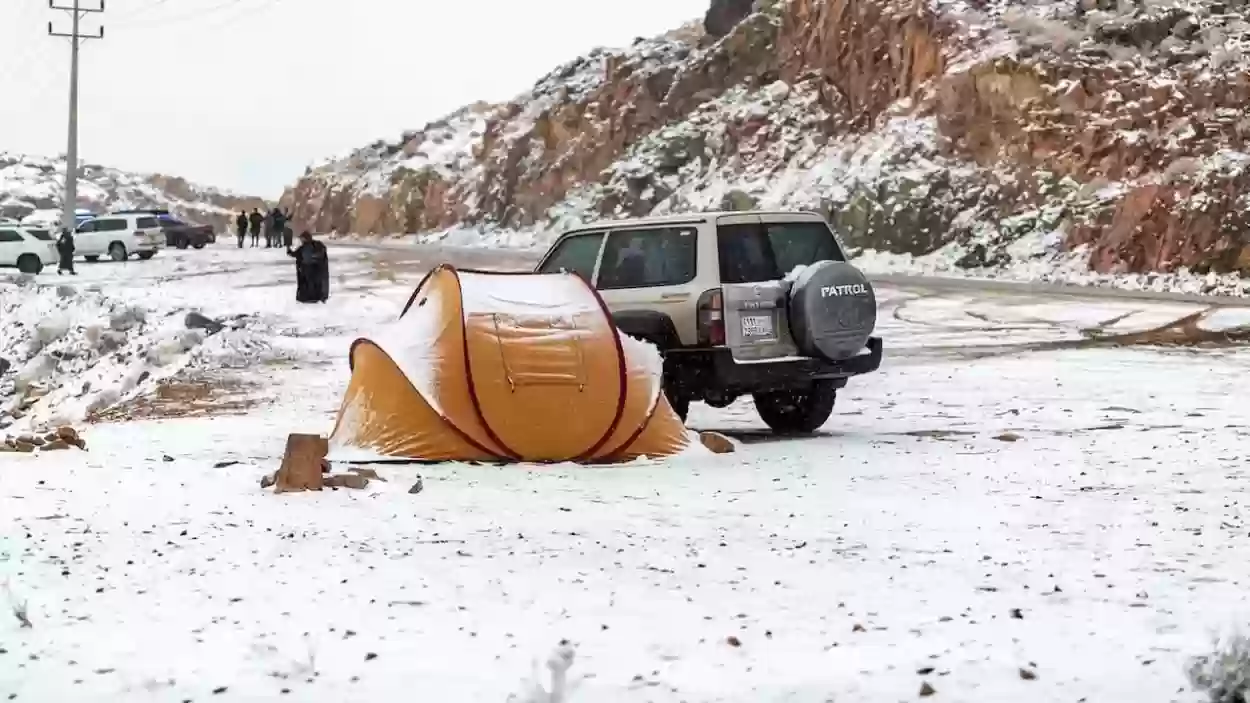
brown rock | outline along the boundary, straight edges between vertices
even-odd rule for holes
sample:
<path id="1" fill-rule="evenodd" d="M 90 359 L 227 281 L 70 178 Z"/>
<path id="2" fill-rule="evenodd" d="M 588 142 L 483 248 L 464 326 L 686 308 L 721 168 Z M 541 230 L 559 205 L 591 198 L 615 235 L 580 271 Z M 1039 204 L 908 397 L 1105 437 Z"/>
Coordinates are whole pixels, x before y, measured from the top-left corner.
<path id="1" fill-rule="evenodd" d="M 17 452 L 28 453 L 34 452 L 36 448 L 34 444 L 23 442 L 20 438 L 15 441 L 14 447 Z"/>
<path id="2" fill-rule="evenodd" d="M 736 449 L 735 445 L 729 438 L 722 434 L 709 431 L 699 433 L 700 442 L 707 448 L 714 453 L 719 454 L 733 453 Z"/>
<path id="3" fill-rule="evenodd" d="M 55 431 L 56 435 L 68 442 L 72 443 L 79 438 L 79 434 L 73 427 L 67 426 L 61 426 Z"/>
<path id="4" fill-rule="evenodd" d="M 0 443 L 0 453 L 12 453 L 17 451 L 15 447 L 11 445 L 7 443 Z"/>
<path id="5" fill-rule="evenodd" d="M 370 480 L 386 481 L 387 480 L 377 474 L 376 470 L 363 467 L 350 467 L 348 471 L 364 477 Z"/>
<path id="6" fill-rule="evenodd" d="M 324 477 L 323 481 L 325 486 L 337 488 L 342 488 L 363 489 L 368 485 L 369 479 L 362 475 L 355 473 L 347 473 L 343 474 L 334 474 Z"/>
<path id="7" fill-rule="evenodd" d="M 22 435 L 17 437 L 15 441 L 18 443 L 23 443 L 35 446 L 42 446 L 45 442 L 42 438 L 30 434 L 26 435 Z"/>
<path id="8" fill-rule="evenodd" d="M 299 434 L 289 434 L 282 464 L 276 475 L 275 493 L 279 493 L 312 490 L 321 490 L 323 484 L 322 461 L 328 452 L 328 443 L 326 439 L 317 435 Z"/>
<path id="9" fill-rule="evenodd" d="M 1021 436 L 1013 432 L 1005 432 L 993 437 L 997 440 L 1003 442 L 1015 442 L 1020 440 Z"/>
<path id="10" fill-rule="evenodd" d="M 79 437 L 76 441 L 70 443 L 81 450 L 86 451 L 87 447 L 87 443 L 83 438 Z"/>
<path id="11" fill-rule="evenodd" d="M 57 439 L 43 445 L 40 449 L 42 451 L 68 450 L 71 445 L 61 439 Z"/>

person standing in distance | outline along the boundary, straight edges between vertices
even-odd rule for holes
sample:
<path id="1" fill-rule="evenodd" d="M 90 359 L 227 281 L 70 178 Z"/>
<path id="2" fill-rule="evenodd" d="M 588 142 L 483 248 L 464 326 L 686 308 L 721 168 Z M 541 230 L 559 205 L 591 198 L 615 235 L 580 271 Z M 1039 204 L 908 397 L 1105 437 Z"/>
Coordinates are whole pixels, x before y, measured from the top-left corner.
<path id="1" fill-rule="evenodd" d="M 56 244 L 59 259 L 57 272 L 60 276 L 63 272 L 67 272 L 73 275 L 77 275 L 74 269 L 73 261 L 76 248 L 72 232 L 68 228 L 63 228 Z"/>
<path id="2" fill-rule="evenodd" d="M 258 208 L 254 208 L 249 216 L 250 231 L 251 237 L 251 247 L 256 248 L 258 245 L 262 226 L 264 222 L 264 218 L 260 213 Z"/>
<path id="3" fill-rule="evenodd" d="M 248 232 L 249 224 L 247 213 L 244 211 L 240 211 L 235 220 L 238 248 L 243 248 L 245 239 Z"/>

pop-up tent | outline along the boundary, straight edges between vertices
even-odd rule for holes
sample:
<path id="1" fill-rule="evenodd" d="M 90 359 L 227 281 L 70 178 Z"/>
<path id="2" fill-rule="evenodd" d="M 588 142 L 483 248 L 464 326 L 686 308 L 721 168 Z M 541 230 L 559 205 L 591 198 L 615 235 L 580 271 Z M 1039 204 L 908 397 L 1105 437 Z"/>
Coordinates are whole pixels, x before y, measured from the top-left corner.
<path id="1" fill-rule="evenodd" d="M 661 391 L 662 362 L 655 348 L 618 333 L 599 295 L 578 276 L 570 274 L 519 274 L 460 271 L 445 264 L 433 270 L 418 286 L 399 319 L 377 337 L 357 340 L 350 349 L 351 378 L 330 442 L 332 458 L 357 451 L 389 458 L 419 460 L 609 462 L 678 453 L 690 444 L 689 434 Z"/>

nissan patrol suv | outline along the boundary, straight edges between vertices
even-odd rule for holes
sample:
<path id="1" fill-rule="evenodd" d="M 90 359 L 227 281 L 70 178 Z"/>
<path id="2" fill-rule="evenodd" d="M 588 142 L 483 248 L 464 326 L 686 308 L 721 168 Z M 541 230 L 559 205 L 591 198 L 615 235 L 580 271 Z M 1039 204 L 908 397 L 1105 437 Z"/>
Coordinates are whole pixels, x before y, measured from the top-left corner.
<path id="1" fill-rule="evenodd" d="M 716 408 L 726 407 L 741 396 L 751 395 L 761 419 L 777 434 L 812 434 L 830 418 L 838 390 L 852 377 L 878 370 L 882 356 L 882 339 L 873 335 L 876 319 L 876 297 L 865 275 L 849 264 L 829 224 L 815 212 L 715 212 L 593 223 L 562 234 L 538 264 L 538 272 L 565 271 L 578 274 L 599 291 L 620 331 L 656 345 L 664 357 L 664 388 L 671 405 L 684 420 L 691 401 L 702 401 Z"/>

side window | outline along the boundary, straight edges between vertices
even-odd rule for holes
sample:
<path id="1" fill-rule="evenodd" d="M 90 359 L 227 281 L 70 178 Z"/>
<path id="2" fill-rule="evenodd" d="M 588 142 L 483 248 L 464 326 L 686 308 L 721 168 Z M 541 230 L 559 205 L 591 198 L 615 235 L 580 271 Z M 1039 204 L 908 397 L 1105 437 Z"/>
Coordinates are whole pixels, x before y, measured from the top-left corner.
<path id="1" fill-rule="evenodd" d="M 137 229 L 154 229 L 158 227 L 158 223 L 156 217 L 142 217 L 137 219 Z"/>
<path id="2" fill-rule="evenodd" d="M 696 230 L 689 227 L 673 227 L 630 230 L 615 230 L 609 233 L 598 281 L 598 289 L 616 289 L 681 285 L 694 279 L 696 271 Z"/>
<path id="3" fill-rule="evenodd" d="M 102 232 L 106 232 L 123 231 L 128 229 L 126 221 L 122 219 L 101 219 L 95 220 L 96 226 L 96 230 Z"/>
<path id="4" fill-rule="evenodd" d="M 89 221 L 85 222 L 78 226 L 77 231 L 79 233 L 88 233 L 97 231 L 96 222 L 94 219 Z"/>
<path id="5" fill-rule="evenodd" d="M 540 268 L 540 273 L 554 273 L 562 270 L 575 273 L 590 283 L 594 270 L 603 236 L 602 232 L 592 234 L 576 235 L 563 239 Z"/>
<path id="6" fill-rule="evenodd" d="M 0 243 L 22 242 L 24 239 L 18 232 L 11 230 L 0 230 Z"/>
<path id="7" fill-rule="evenodd" d="M 36 230 L 32 229 L 27 231 L 35 238 L 42 241 L 54 241 L 48 230 Z"/>
<path id="8" fill-rule="evenodd" d="M 778 265 L 768 241 L 768 234 L 761 224 L 734 224 L 718 226 L 718 253 L 721 281 L 725 284 L 736 284 L 769 281 L 781 278 Z"/>

